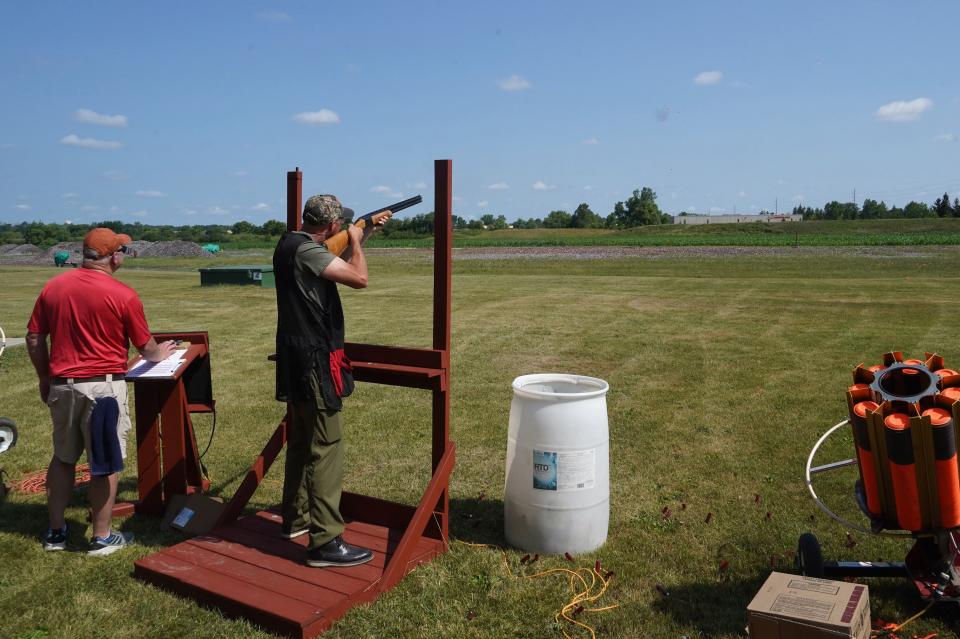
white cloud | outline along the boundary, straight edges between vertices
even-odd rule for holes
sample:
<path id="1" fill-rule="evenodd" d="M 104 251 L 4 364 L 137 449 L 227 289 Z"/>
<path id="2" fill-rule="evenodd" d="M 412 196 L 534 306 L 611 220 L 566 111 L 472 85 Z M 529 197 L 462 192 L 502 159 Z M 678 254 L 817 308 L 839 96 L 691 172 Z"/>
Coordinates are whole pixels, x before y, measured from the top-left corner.
<path id="1" fill-rule="evenodd" d="M 311 125 L 323 125 L 338 124 L 340 119 L 337 113 L 331 110 L 323 108 L 317 111 L 311 112 L 302 112 L 295 115 L 293 119 L 299 123 Z"/>
<path id="2" fill-rule="evenodd" d="M 293 20 L 289 15 L 281 11 L 271 10 L 257 12 L 257 18 L 266 22 L 289 22 Z"/>
<path id="3" fill-rule="evenodd" d="M 720 207 L 710 207 L 709 211 L 712 213 L 723 213 L 724 209 Z"/>
<path id="4" fill-rule="evenodd" d="M 477 202 L 477 206 L 480 207 L 487 207 L 489 203 L 487 200 L 485 200 Z"/>
<path id="5" fill-rule="evenodd" d="M 66 199 L 70 199 L 79 197 L 80 196 L 76 193 L 70 192 L 62 194 L 62 198 Z"/>
<path id="6" fill-rule="evenodd" d="M 107 141 L 90 138 L 81 138 L 75 134 L 70 134 L 60 139 L 60 143 L 65 145 L 98 150 L 115 150 L 121 148 L 124 144 L 114 141 Z"/>
<path id="7" fill-rule="evenodd" d="M 215 215 L 223 215 L 228 214 L 228 210 L 224 209 L 218 205 L 214 205 L 208 208 L 208 213 Z"/>
<path id="8" fill-rule="evenodd" d="M 64 224 L 69 224 L 67 225 L 73 224 L 73 223 L 72 219 L 68 219 L 70 218 L 64 220 Z"/>
<path id="9" fill-rule="evenodd" d="M 426 189 L 428 185 L 424 182 L 423 181 L 419 181 L 414 184 L 414 188 L 421 189 Z"/>
<path id="10" fill-rule="evenodd" d="M 549 185 L 538 179 L 531 187 L 535 190 L 552 190 L 556 188 L 555 185 Z"/>
<path id="11" fill-rule="evenodd" d="M 582 188 L 586 191 L 590 191 L 594 188 L 590 185 L 586 185 Z"/>
<path id="12" fill-rule="evenodd" d="M 248 171 L 241 170 L 233 172 L 233 175 L 239 177 L 243 177 L 249 175 Z"/>
<path id="13" fill-rule="evenodd" d="M 949 142 L 957 142 L 960 138 L 957 134 L 951 133 L 944 133 L 936 136 L 935 139 L 936 141 Z"/>
<path id="14" fill-rule="evenodd" d="M 582 144 L 587 145 L 596 145 L 600 143 L 596 137 L 593 137 L 582 140 Z"/>
<path id="15" fill-rule="evenodd" d="M 104 172 L 103 176 L 108 179 L 117 181 L 130 179 L 129 177 L 125 172 L 115 169 L 111 169 Z"/>
<path id="16" fill-rule="evenodd" d="M 96 205 L 85 205 L 81 207 L 82 212 L 83 211 L 88 212 L 96 211 L 100 209 L 100 207 Z"/>
<path id="17" fill-rule="evenodd" d="M 135 211 L 130 213 L 131 216 L 138 217 L 145 217 L 148 215 L 147 211 L 143 210 L 138 210 L 140 211 Z"/>
<path id="18" fill-rule="evenodd" d="M 802 202 L 806 199 L 804 195 L 799 194 L 793 196 L 793 200 L 798 202 Z"/>
<path id="19" fill-rule="evenodd" d="M 120 210 L 118 206 L 114 205 L 112 206 L 111 206 L 109 210 L 112 211 L 118 211 Z"/>
<path id="20" fill-rule="evenodd" d="M 157 190 L 138 190 L 136 193 L 137 196 L 151 198 L 159 198 L 166 197 L 167 194 Z"/>
<path id="21" fill-rule="evenodd" d="M 505 182 L 501 181 L 488 186 L 488 189 L 493 190 L 504 190 L 509 189 L 509 185 Z"/>
<path id="22" fill-rule="evenodd" d="M 885 121 L 909 121 L 917 119 L 922 113 L 932 108 L 933 102 L 928 98 L 919 98 L 909 101 L 897 101 L 891 102 L 882 106 L 876 111 L 875 115 L 878 120 Z"/>
<path id="23" fill-rule="evenodd" d="M 5 150 L 14 148 L 14 145 L 10 143 L 2 143 L 4 144 L 0 144 L 0 149 L 4 149 Z"/>
<path id="24" fill-rule="evenodd" d="M 692 206 L 688 206 L 686 210 L 689 212 L 696 212 L 697 208 L 696 206 L 690 205 Z"/>
<path id="25" fill-rule="evenodd" d="M 715 70 L 710 71 L 704 71 L 696 75 L 692 80 L 694 84 L 701 85 L 713 85 L 718 83 L 722 80 L 723 76 L 722 72 Z"/>
<path id="26" fill-rule="evenodd" d="M 387 197 L 396 198 L 403 198 L 403 193 L 393 190 L 390 186 L 379 185 L 371 188 L 371 192 L 377 193 L 383 195 Z"/>
<path id="27" fill-rule="evenodd" d="M 269 211 L 272 209 L 271 208 L 267 203 L 261 202 L 252 207 L 252 210 L 257 211 Z"/>
<path id="28" fill-rule="evenodd" d="M 121 128 L 125 128 L 129 125 L 126 115 L 109 115 L 101 114 L 91 110 L 81 108 L 76 111 L 75 116 L 75 121 L 110 127 Z"/>
<path id="29" fill-rule="evenodd" d="M 505 80 L 499 81 L 499 87 L 505 91 L 521 91 L 530 88 L 531 84 L 529 81 L 518 75 L 514 74 Z"/>
<path id="30" fill-rule="evenodd" d="M 25 204 L 18 204 L 13 207 L 19 210 L 26 211 L 31 210 L 32 206 Z"/>
<path id="31" fill-rule="evenodd" d="M 738 196 L 742 198 L 748 196 L 747 192 L 743 191 L 745 190 L 741 190 L 738 192 Z"/>

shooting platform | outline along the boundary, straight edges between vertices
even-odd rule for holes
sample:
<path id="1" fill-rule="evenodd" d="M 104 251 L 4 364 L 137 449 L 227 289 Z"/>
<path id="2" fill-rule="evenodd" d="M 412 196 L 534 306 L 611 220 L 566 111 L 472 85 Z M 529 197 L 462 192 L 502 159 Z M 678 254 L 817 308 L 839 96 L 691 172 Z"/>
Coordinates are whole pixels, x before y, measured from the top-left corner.
<path id="1" fill-rule="evenodd" d="M 349 343 L 345 347 L 356 381 L 430 390 L 432 394 L 432 477 L 416 507 L 343 491 L 340 509 L 347 523 L 344 540 L 373 550 L 372 562 L 352 568 L 311 568 L 304 566 L 306 537 L 290 540 L 280 537 L 281 521 L 278 508 L 239 517 L 286 442 L 287 416 L 282 420 L 248 472 L 211 534 L 186 541 L 134 562 L 135 577 L 218 609 L 228 616 L 243 617 L 271 631 L 296 638 L 316 637 L 356 604 L 372 601 L 395 585 L 411 570 L 446 551 L 449 526 L 449 479 L 455 461 L 455 447 L 449 435 L 450 395 L 450 347 L 452 264 L 452 161 L 436 160 L 435 175 L 433 349 L 420 349 Z M 287 173 L 287 224 L 289 230 L 298 230 L 302 196 L 302 173 L 298 170 Z"/>

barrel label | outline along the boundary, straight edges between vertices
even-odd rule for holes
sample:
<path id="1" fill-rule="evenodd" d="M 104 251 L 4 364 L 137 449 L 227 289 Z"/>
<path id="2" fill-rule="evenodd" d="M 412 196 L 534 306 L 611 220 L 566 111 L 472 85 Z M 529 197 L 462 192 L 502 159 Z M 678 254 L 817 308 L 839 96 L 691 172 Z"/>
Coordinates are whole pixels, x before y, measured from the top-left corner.
<path id="1" fill-rule="evenodd" d="M 557 452 L 533 450 L 533 489 L 557 491 Z"/>
<path id="2" fill-rule="evenodd" d="M 533 488 L 541 490 L 564 491 L 570 491 L 590 489 L 594 488 L 596 481 L 596 458 L 595 449 L 587 449 L 561 452 L 533 450 Z"/>

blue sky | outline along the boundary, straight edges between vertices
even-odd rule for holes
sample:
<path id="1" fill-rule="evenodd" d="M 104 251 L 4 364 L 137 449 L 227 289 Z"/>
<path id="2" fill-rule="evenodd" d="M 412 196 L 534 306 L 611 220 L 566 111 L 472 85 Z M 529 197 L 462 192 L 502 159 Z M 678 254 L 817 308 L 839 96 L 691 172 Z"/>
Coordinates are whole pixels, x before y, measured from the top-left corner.
<path id="1" fill-rule="evenodd" d="M 302 167 L 305 195 L 330 191 L 361 213 L 421 192 L 427 201 L 407 214 L 431 210 L 433 159 L 454 159 L 455 213 L 470 218 L 489 212 L 515 218 L 543 217 L 555 208 L 571 211 L 582 201 L 603 216 L 634 189 L 651 186 L 665 212 L 752 212 L 808 205 L 870 197 L 901 205 L 912 199 L 931 202 L 945 191 L 960 196 L 960 39 L 960 4 L 951 2 L 764 1 L 734 2 L 212 2 L 0 2 L 0 222 L 122 219 L 150 224 L 197 224 L 284 219 L 285 171 Z"/>

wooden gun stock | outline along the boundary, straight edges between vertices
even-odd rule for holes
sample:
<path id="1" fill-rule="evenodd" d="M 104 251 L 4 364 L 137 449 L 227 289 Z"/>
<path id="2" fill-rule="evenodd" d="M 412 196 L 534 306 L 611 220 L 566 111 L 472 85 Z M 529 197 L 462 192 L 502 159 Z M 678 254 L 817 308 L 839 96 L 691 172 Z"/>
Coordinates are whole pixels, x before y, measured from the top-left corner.
<path id="1" fill-rule="evenodd" d="M 349 237 L 346 230 L 342 230 L 330 238 L 324 240 L 324 244 L 331 253 L 337 256 L 342 255 L 349 245 Z M 361 229 L 365 228 L 367 219 L 371 219 L 374 225 L 387 220 L 392 216 L 392 211 L 388 210 L 358 219 L 354 225 Z"/>

